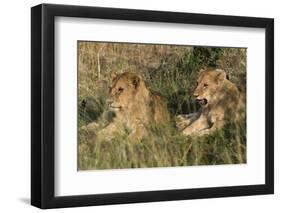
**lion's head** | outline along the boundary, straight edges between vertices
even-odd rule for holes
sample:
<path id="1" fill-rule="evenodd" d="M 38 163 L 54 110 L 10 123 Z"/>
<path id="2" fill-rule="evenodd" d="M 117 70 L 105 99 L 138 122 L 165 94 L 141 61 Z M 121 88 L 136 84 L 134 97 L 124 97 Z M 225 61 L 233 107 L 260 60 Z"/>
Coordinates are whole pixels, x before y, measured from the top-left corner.
<path id="1" fill-rule="evenodd" d="M 128 111 L 130 107 L 138 102 L 143 101 L 149 94 L 149 92 L 141 76 L 135 73 L 130 72 L 127 72 L 120 74 L 113 78 L 112 84 L 109 91 L 109 101 L 108 99 L 110 109 L 116 112 Z"/>
<path id="2" fill-rule="evenodd" d="M 196 88 L 193 95 L 196 99 L 196 100 L 202 107 L 206 107 L 210 104 L 214 104 L 217 100 L 220 97 L 217 97 L 218 92 L 222 87 L 223 84 L 226 79 L 226 74 L 223 70 L 217 69 L 212 69 L 214 70 L 210 70 L 202 71 L 199 75 L 199 77 L 196 83 Z"/>

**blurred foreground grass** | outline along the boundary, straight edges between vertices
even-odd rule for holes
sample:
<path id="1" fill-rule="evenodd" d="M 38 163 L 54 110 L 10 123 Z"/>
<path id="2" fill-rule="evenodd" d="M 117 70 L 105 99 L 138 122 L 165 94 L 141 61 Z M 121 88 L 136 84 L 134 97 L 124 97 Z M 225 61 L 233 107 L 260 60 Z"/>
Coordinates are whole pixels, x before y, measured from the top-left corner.
<path id="1" fill-rule="evenodd" d="M 99 140 L 92 141 L 92 137 L 85 137 L 83 141 L 80 141 L 79 150 L 79 170 L 94 169 L 105 169 L 130 168 L 153 167 L 187 166 L 196 165 L 208 165 L 231 164 L 246 163 L 246 139 L 245 124 L 240 125 L 229 125 L 226 128 L 211 135 L 195 138 L 183 136 L 176 133 L 176 129 L 168 126 L 160 128 L 156 128 L 151 131 L 155 133 L 150 138 L 139 141 L 131 141 L 125 133 L 118 135 L 111 141 Z"/>

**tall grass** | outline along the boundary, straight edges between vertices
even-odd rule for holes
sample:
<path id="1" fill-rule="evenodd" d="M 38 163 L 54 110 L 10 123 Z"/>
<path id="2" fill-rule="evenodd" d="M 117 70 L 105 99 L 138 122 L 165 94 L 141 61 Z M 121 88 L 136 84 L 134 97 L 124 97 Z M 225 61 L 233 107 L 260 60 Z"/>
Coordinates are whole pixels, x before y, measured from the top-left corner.
<path id="1" fill-rule="evenodd" d="M 246 49 L 240 48 L 210 48 L 183 46 L 131 44 L 113 43 L 79 42 L 78 46 L 79 108 L 78 118 L 79 124 L 78 161 L 80 170 L 97 169 L 156 167 L 203 165 L 234 164 L 246 162 L 246 120 L 235 123 L 229 123 L 221 130 L 209 135 L 200 137 L 189 137 L 181 135 L 176 129 L 174 120 L 164 126 L 155 126 L 150 128 L 150 137 L 139 141 L 132 141 L 127 132 L 119 133 L 110 141 L 97 137 L 98 132 L 87 132 L 80 127 L 92 122 L 110 122 L 112 115 L 107 111 L 106 100 L 108 96 L 108 88 L 114 74 L 129 71 L 140 72 L 151 88 L 159 92 L 167 98 L 169 111 L 173 117 L 179 114 L 185 114 L 197 111 L 199 107 L 192 100 L 192 92 L 200 69 L 206 67 L 215 67 L 225 69 L 231 81 L 238 85 L 242 92 L 246 92 Z"/>

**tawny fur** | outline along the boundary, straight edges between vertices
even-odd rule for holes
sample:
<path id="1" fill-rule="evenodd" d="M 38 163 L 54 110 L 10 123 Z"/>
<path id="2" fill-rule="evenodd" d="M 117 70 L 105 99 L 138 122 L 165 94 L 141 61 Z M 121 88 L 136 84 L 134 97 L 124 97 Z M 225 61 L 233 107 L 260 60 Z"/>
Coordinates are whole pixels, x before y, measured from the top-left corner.
<path id="1" fill-rule="evenodd" d="M 235 122 L 246 116 L 245 115 L 245 101 L 235 84 L 226 79 L 226 74 L 223 70 L 215 69 L 210 70 L 206 70 L 201 72 L 198 79 L 196 88 L 194 92 L 194 95 L 199 102 L 201 102 L 201 108 L 199 112 L 186 115 L 181 115 L 177 116 L 177 127 L 183 134 L 188 135 L 202 135 L 207 134 L 216 130 L 220 129 L 228 122 Z"/>
<path id="2" fill-rule="evenodd" d="M 169 121 L 170 117 L 167 107 L 167 101 L 162 95 L 151 90 L 140 75 L 130 72 L 126 72 L 116 76 L 113 80 L 109 91 L 110 95 L 108 101 L 110 110 L 114 111 L 116 115 L 113 121 L 106 127 L 98 132 L 97 135 L 104 138 L 111 139 L 116 133 L 129 132 L 131 138 L 136 139 L 141 139 L 147 136 L 149 128 L 153 125 L 163 124 Z"/>

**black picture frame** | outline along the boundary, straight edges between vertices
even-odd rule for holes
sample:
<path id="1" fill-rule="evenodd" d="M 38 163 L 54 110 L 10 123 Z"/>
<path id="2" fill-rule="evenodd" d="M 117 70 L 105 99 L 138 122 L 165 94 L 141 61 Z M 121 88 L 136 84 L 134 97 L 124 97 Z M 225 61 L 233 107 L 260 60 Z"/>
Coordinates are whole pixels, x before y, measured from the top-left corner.
<path id="1" fill-rule="evenodd" d="M 155 11 L 123 9 L 119 9 L 96 7 L 58 5 L 48 4 L 42 4 L 31 8 L 31 113 L 31 204 L 37 207 L 45 209 L 50 208 L 70 207 L 113 204 L 147 202 L 175 200 L 237 196 L 268 194 L 274 193 L 274 20 L 269 18 L 244 17 L 186 13 Z M 266 33 L 265 64 L 266 115 L 265 142 L 265 184 L 257 185 L 235 186 L 215 187 L 211 188 L 185 189 L 121 193 L 65 196 L 56 197 L 54 194 L 55 184 L 54 180 L 55 174 L 54 168 L 55 132 L 55 115 L 54 54 L 54 21 L 57 16 L 69 17 L 92 18 L 139 21 L 170 23 L 247 27 L 254 28 L 264 28 Z"/>

